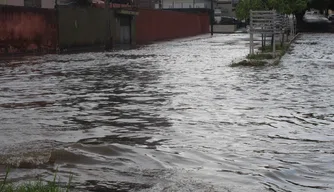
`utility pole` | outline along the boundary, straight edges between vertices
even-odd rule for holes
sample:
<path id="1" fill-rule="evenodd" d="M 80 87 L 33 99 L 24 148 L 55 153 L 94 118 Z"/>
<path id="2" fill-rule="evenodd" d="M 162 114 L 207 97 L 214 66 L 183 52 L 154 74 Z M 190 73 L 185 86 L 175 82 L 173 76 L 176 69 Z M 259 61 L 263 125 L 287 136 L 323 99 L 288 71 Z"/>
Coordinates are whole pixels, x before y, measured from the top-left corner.
<path id="1" fill-rule="evenodd" d="M 211 36 L 213 36 L 213 31 L 214 17 L 213 1 L 214 0 L 211 0 Z"/>
<path id="2" fill-rule="evenodd" d="M 60 29 L 59 13 L 59 9 L 58 0 L 56 0 L 55 3 L 56 16 L 57 24 L 57 40 L 56 51 L 59 55 L 60 51 L 60 32 L 59 27 Z"/>
<path id="3" fill-rule="evenodd" d="M 105 49 L 107 50 L 111 48 L 111 39 L 110 35 L 111 31 L 110 26 L 110 17 L 109 13 L 110 7 L 110 0 L 105 0 L 105 6 L 106 22 L 106 34 L 105 45 Z"/>

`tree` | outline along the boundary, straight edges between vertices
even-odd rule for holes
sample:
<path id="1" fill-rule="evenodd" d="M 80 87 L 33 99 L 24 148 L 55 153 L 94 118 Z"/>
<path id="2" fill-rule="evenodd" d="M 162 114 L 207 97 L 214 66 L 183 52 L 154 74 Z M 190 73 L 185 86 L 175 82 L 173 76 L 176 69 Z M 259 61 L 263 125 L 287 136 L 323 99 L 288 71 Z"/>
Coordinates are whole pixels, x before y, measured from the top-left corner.
<path id="1" fill-rule="evenodd" d="M 268 0 L 268 6 L 270 9 L 274 9 L 281 13 L 288 14 L 290 14 L 301 11 L 302 10 L 307 8 L 307 0 Z"/>
<path id="2" fill-rule="evenodd" d="M 268 9 L 264 6 L 267 4 L 262 1 L 264 0 L 241 0 L 238 4 L 236 8 L 236 14 L 237 18 L 242 20 L 244 19 L 248 19 L 249 17 L 250 10 L 266 10 Z"/>
<path id="3" fill-rule="evenodd" d="M 308 4 L 308 0 L 241 0 L 237 6 L 236 9 L 236 14 L 239 19 L 248 19 L 249 17 L 249 12 L 251 9 L 254 10 L 270 10 L 274 9 L 281 13 L 286 14 L 296 14 L 302 12 L 306 9 Z M 317 1 L 319 0 L 315 0 L 313 1 Z M 328 0 L 323 0 L 326 1 Z"/>

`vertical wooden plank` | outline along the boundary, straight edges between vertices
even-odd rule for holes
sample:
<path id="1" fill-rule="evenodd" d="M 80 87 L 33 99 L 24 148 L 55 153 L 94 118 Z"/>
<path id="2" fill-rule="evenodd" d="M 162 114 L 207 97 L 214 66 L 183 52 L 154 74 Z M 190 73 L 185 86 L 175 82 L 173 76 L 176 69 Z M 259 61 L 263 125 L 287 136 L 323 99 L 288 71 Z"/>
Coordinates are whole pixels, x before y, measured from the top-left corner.
<path id="1" fill-rule="evenodd" d="M 250 54 L 253 54 L 253 13 L 251 9 L 250 12 Z"/>
<path id="2" fill-rule="evenodd" d="M 253 32 L 251 32 L 250 35 L 250 54 L 254 54 L 254 49 L 253 36 Z"/>
<path id="3" fill-rule="evenodd" d="M 273 21 L 272 19 L 273 23 L 273 55 L 275 58 L 276 50 L 276 41 L 275 37 L 276 31 L 276 22 L 275 24 L 276 20 L 276 11 L 275 10 L 271 13 L 273 13 Z"/>

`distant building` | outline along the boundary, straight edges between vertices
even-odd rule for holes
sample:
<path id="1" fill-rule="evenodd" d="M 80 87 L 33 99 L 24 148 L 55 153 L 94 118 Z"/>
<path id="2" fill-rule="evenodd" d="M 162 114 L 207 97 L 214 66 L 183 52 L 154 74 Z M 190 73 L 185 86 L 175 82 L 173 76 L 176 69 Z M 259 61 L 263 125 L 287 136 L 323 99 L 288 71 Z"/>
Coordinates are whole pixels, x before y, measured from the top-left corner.
<path id="1" fill-rule="evenodd" d="M 155 1 L 153 0 L 133 0 L 133 3 L 140 8 L 150 8 L 154 9 L 155 7 Z"/>
<path id="2" fill-rule="evenodd" d="M 0 4 L 2 5 L 6 5 L 19 6 L 24 6 L 24 0 L 0 0 Z"/>
<path id="3" fill-rule="evenodd" d="M 43 8 L 54 8 L 55 2 L 55 0 L 0 0 L 0 4 L 3 5 L 20 6 L 32 7 Z"/>
<path id="4" fill-rule="evenodd" d="M 155 4 L 155 8 L 158 9 L 180 9 L 184 8 L 185 9 L 198 8 L 202 8 L 211 9 L 211 0 L 156 0 Z M 239 0 L 213 0 L 213 7 L 215 10 L 215 16 L 220 16 L 216 14 L 218 13 L 222 16 L 228 16 L 235 17 L 235 8 Z M 138 0 L 141 1 L 145 1 L 143 0 Z"/>
<path id="5" fill-rule="evenodd" d="M 225 16 L 236 17 L 235 10 L 237 3 L 238 5 L 239 0 L 217 0 L 217 4 L 215 8 L 216 9 L 220 9 L 221 11 L 222 16 Z"/>
<path id="6" fill-rule="evenodd" d="M 155 8 L 158 9 L 158 8 L 167 9 L 178 9 L 182 8 L 186 9 L 193 8 L 205 8 L 210 9 L 211 7 L 211 0 L 160 0 L 160 2 L 155 4 Z M 215 1 L 217 0 L 213 0 Z"/>

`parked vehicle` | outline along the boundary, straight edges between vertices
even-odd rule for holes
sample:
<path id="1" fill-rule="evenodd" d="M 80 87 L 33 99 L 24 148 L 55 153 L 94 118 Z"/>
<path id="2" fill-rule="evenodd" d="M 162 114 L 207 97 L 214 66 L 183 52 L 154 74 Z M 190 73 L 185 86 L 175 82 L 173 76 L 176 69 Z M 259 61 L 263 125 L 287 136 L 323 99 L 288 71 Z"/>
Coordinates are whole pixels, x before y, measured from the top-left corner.
<path id="1" fill-rule="evenodd" d="M 246 26 L 245 22 L 243 22 L 237 19 L 237 18 L 226 16 L 222 16 L 220 21 L 219 24 L 222 25 L 237 25 L 237 28 L 243 27 L 247 27 Z"/>
<path id="2" fill-rule="evenodd" d="M 219 24 L 224 25 L 232 25 L 237 24 L 241 21 L 238 21 L 236 18 L 227 16 L 222 16 L 220 21 Z"/>
<path id="3" fill-rule="evenodd" d="M 305 22 L 310 23 L 330 23 L 329 19 L 328 19 L 323 15 L 321 14 L 317 11 L 307 11 L 304 16 L 303 19 Z"/>
<path id="4" fill-rule="evenodd" d="M 334 22 L 334 14 L 328 16 L 328 20 L 332 22 L 333 24 Z"/>

